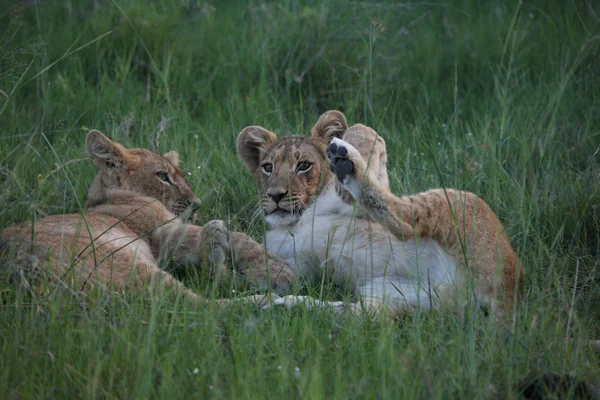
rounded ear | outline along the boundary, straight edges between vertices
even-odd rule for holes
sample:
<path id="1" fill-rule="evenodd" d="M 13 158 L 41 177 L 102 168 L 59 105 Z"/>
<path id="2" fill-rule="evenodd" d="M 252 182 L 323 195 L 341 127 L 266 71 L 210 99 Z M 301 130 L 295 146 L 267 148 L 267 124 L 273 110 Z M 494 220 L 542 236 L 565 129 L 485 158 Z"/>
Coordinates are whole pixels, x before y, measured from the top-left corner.
<path id="1" fill-rule="evenodd" d="M 178 152 L 174 150 L 171 150 L 163 155 L 164 157 L 168 159 L 170 163 L 174 165 L 176 168 L 179 164 L 179 160 L 180 161 Z"/>
<path id="2" fill-rule="evenodd" d="M 311 131 L 311 136 L 326 142 L 329 143 L 334 137 L 341 138 L 344 133 L 348 128 L 348 124 L 345 116 L 342 112 L 335 110 L 330 110 L 321 115 Z"/>
<path id="3" fill-rule="evenodd" d="M 86 147 L 87 153 L 91 156 L 92 160 L 96 166 L 102 169 L 106 169 L 121 170 L 125 168 L 131 160 L 129 152 L 125 147 L 109 138 L 101 132 L 97 130 L 90 130 L 87 135 L 86 140 Z"/>
<path id="4" fill-rule="evenodd" d="M 261 152 L 266 152 L 270 146 L 277 142 L 277 136 L 273 133 L 259 126 L 248 126 L 241 131 L 237 139 L 237 152 L 238 156 L 245 164 L 247 169 L 251 172 L 255 172 L 259 165 Z"/>

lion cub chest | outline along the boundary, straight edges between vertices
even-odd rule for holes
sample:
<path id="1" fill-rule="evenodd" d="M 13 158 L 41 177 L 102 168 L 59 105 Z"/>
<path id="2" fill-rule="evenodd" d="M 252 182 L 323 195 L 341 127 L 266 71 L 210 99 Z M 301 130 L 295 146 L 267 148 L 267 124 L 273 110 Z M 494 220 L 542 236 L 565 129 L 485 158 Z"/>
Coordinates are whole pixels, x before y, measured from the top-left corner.
<path id="1" fill-rule="evenodd" d="M 368 220 L 356 218 L 354 206 L 345 204 L 334 191 L 321 194 L 294 225 L 282 227 L 273 227 L 266 233 L 266 243 L 268 251 L 282 257 L 299 275 L 312 280 L 326 272 L 336 283 L 357 288 L 365 285 L 377 278 L 395 279 L 424 280 L 442 284 L 454 281 L 456 273 L 456 261 L 441 249 L 435 241 L 427 239 L 400 241 L 388 232 L 383 226 Z"/>

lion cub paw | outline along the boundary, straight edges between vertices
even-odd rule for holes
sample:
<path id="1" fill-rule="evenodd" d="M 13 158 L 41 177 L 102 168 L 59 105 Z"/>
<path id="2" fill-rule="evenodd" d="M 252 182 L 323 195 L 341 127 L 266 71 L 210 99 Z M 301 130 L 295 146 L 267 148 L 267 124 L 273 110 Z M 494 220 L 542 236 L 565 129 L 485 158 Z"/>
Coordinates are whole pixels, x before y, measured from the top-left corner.
<path id="1" fill-rule="evenodd" d="M 330 166 L 331 171 L 335 174 L 337 178 L 343 185 L 346 190 L 357 200 L 361 189 L 360 188 L 357 178 L 365 175 L 366 169 L 366 164 L 358 150 L 350 144 L 338 138 L 333 138 L 326 150 Z"/>
<path id="2" fill-rule="evenodd" d="M 230 241 L 229 232 L 225 224 L 222 220 L 212 220 L 204 225 L 204 229 L 205 245 L 208 252 L 207 261 L 208 259 L 211 269 L 211 274 L 217 282 L 222 282 L 230 275 L 226 265 L 228 251 L 230 246 Z"/>
<path id="3" fill-rule="evenodd" d="M 270 255 L 268 261 L 265 265 L 265 260 L 261 258 L 253 268 L 248 268 L 242 273 L 247 280 L 262 290 L 270 289 L 279 294 L 287 293 L 294 282 L 294 275 L 292 269 L 285 263 L 271 256 Z"/>
<path id="4" fill-rule="evenodd" d="M 271 280 L 271 288 L 277 293 L 282 294 L 288 292 L 293 283 L 294 279 L 294 274 L 292 270 L 286 263 L 270 258 L 269 263 L 270 272 Z"/>

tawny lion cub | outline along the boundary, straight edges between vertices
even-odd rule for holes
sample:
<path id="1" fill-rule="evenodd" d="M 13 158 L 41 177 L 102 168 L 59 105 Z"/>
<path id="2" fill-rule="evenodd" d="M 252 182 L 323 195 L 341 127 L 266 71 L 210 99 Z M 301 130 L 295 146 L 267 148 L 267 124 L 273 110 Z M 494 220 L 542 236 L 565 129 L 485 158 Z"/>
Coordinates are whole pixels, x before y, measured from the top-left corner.
<path id="1" fill-rule="evenodd" d="M 172 260 L 180 264 L 206 265 L 217 279 L 225 279 L 229 273 L 226 264 L 229 254 L 243 276 L 260 286 L 270 286 L 285 291 L 293 276 L 286 265 L 273 260 L 266 265 L 267 257 L 262 246 L 243 233 L 229 232 L 222 221 L 214 220 L 201 227 L 186 223 L 182 219 L 189 219 L 199 203 L 178 166 L 178 155 L 174 150 L 162 156 L 145 149 L 128 149 L 94 129 L 87 134 L 86 150 L 99 170 L 89 190 L 85 212 L 79 214 L 55 215 L 7 228 L 0 235 L 0 254 L 5 268 L 13 267 L 26 285 L 33 274 L 41 273 L 43 278 L 54 282 L 67 281 L 81 288 L 103 285 L 119 291 L 149 285 L 153 288 L 170 287 L 178 289 L 188 298 L 197 299 L 197 295 L 184 287 L 182 283 L 159 267 L 161 260 Z M 21 273 L 29 269 L 30 275 Z"/>
<path id="2" fill-rule="evenodd" d="M 245 128 L 238 137 L 238 155 L 261 184 L 263 190 L 262 203 L 267 224 L 266 243 L 268 251 L 281 257 L 294 269 L 298 277 L 320 280 L 323 275 L 354 292 L 358 301 L 350 307 L 353 311 L 386 309 L 395 314 L 416 308 L 460 307 L 467 298 L 475 298 L 478 302 L 489 305 L 497 319 L 513 306 L 522 272 L 519 260 L 504 231 L 502 224 L 485 202 L 472 193 L 450 189 L 436 189 L 410 196 L 399 197 L 390 192 L 385 141 L 372 129 L 359 123 L 349 128 L 345 117 L 340 111 L 329 111 L 320 117 L 309 136 L 278 136 L 257 125 Z M 278 302 L 292 304 L 304 299 L 289 296 Z"/>

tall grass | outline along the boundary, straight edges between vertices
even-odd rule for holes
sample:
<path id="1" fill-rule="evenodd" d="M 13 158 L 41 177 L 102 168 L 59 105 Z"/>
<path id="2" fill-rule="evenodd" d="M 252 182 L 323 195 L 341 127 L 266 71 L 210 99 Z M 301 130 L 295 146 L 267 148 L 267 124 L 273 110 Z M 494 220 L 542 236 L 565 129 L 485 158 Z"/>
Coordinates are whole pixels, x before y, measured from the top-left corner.
<path id="1" fill-rule="evenodd" d="M 515 384 L 524 376 L 548 371 L 598 379 L 598 359 L 582 339 L 599 337 L 600 177 L 600 8 L 594 2 L 492 1 L 393 2 L 291 1 L 49 1 L 41 2 L 1 2 L 0 21 L 0 227 L 47 214 L 77 211 L 96 172 L 82 151 L 86 128 L 100 129 L 126 145 L 145 147 L 161 152 L 177 148 L 193 189 L 203 201 L 199 222 L 218 218 L 261 239 L 263 225 L 251 217 L 258 191 L 234 153 L 235 136 L 245 125 L 258 124 L 281 133 L 308 133 L 320 113 L 329 109 L 342 109 L 350 121 L 370 124 L 387 140 L 392 189 L 400 195 L 443 185 L 477 192 L 498 213 L 526 267 L 525 293 L 514 326 L 500 328 L 477 315 L 420 314 L 394 324 L 379 319 L 338 317 L 325 310 L 259 311 L 241 306 L 226 310 L 200 309 L 177 298 L 154 298 L 97 294 L 82 301 L 69 293 L 35 300 L 3 284 L 0 320 L 0 393 L 4 398 L 74 397 L 337 398 L 359 397 L 444 398 L 519 397 Z M 207 295 L 206 282 L 190 278 L 185 283 Z"/>

